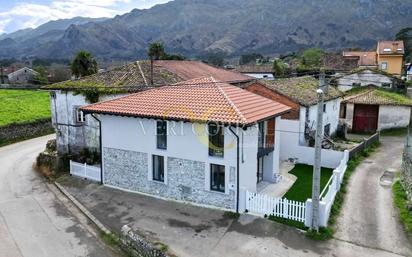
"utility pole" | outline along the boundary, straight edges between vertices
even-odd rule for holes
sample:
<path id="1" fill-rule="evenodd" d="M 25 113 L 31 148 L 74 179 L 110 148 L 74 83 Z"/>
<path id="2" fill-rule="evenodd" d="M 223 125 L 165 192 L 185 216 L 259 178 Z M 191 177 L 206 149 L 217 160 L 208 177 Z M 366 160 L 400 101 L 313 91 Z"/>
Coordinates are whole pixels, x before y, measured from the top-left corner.
<path id="1" fill-rule="evenodd" d="M 323 102 L 324 94 L 322 89 L 325 85 L 325 77 L 324 73 L 321 73 L 319 79 L 319 89 L 316 91 L 318 96 L 318 100 L 317 119 L 316 125 L 315 148 L 315 159 L 313 171 L 312 192 L 312 229 L 318 232 L 319 230 L 319 213 L 320 191 L 321 164 L 321 146 L 323 138 Z"/>

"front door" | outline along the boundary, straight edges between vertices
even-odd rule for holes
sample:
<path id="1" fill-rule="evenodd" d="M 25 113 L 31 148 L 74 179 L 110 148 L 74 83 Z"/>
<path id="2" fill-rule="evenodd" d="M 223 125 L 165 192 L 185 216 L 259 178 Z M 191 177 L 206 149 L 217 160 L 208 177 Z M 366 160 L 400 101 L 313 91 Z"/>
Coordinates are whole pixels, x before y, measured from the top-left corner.
<path id="1" fill-rule="evenodd" d="M 379 107 L 378 105 L 363 105 L 355 104 L 354 108 L 353 127 L 352 131 L 361 133 L 364 132 L 374 132 L 377 130 Z"/>
<path id="2" fill-rule="evenodd" d="M 257 159 L 257 183 L 261 182 L 263 179 L 263 157 L 261 157 Z"/>

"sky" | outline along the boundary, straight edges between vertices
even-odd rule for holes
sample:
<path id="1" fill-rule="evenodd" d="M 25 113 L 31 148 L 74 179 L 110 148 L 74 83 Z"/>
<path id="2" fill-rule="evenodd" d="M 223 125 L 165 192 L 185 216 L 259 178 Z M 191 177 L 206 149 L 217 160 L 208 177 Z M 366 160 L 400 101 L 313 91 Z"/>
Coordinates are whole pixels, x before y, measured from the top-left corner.
<path id="1" fill-rule="evenodd" d="M 13 32 L 20 29 L 29 28 L 34 28 L 51 20 L 64 19 L 79 16 L 96 18 L 99 17 L 112 17 L 118 14 L 122 14 L 130 11 L 135 8 L 144 9 L 149 8 L 156 4 L 164 3 L 171 0 L 0 0 L 0 34 Z"/>

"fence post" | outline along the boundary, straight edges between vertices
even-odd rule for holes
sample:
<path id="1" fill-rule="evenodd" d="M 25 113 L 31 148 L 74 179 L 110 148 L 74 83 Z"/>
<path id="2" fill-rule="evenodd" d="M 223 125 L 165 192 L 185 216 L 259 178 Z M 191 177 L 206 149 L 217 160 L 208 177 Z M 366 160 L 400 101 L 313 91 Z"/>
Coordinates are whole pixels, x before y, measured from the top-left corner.
<path id="1" fill-rule="evenodd" d="M 84 163 L 84 178 L 88 179 L 87 178 L 87 163 Z"/>
<path id="2" fill-rule="evenodd" d="M 283 199 L 283 216 L 284 218 L 288 218 L 288 208 L 289 210 L 288 206 L 289 204 L 288 199 L 284 198 Z"/>
<path id="3" fill-rule="evenodd" d="M 69 172 L 71 176 L 72 174 L 72 169 L 73 171 L 72 166 L 72 160 L 69 160 Z"/>

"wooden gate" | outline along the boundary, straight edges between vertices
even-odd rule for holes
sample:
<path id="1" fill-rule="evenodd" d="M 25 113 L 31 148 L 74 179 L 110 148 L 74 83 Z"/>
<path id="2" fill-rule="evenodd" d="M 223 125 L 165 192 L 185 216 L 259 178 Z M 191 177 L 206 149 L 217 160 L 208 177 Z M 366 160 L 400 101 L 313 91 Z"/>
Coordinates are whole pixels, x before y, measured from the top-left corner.
<path id="1" fill-rule="evenodd" d="M 355 104 L 354 108 L 353 127 L 353 132 L 374 132 L 377 130 L 378 120 L 379 109 L 379 105 L 363 105 Z"/>

